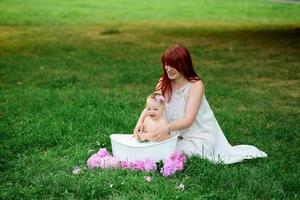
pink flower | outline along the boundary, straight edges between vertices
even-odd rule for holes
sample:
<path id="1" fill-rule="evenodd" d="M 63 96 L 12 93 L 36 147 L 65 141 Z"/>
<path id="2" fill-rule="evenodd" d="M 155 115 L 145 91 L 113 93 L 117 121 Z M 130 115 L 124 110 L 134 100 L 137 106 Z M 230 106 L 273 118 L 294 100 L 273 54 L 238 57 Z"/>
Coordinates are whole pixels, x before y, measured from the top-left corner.
<path id="1" fill-rule="evenodd" d="M 91 156 L 87 161 L 87 163 L 88 167 L 92 168 L 96 168 L 100 167 L 101 159 L 97 154 L 95 154 Z"/>
<path id="2" fill-rule="evenodd" d="M 102 157 L 104 158 L 100 158 L 100 163 L 99 167 L 103 169 L 111 168 L 110 167 L 110 158 L 108 157 Z"/>
<path id="3" fill-rule="evenodd" d="M 144 169 L 144 162 L 142 161 L 134 161 L 133 163 L 132 161 L 132 166 L 131 166 L 133 170 L 143 171 Z"/>
<path id="4" fill-rule="evenodd" d="M 160 103 L 165 102 L 165 100 L 164 96 L 160 95 L 156 95 L 155 100 Z"/>
<path id="5" fill-rule="evenodd" d="M 120 162 L 117 158 L 113 157 L 110 157 L 110 164 L 111 168 L 119 168 L 120 166 Z"/>
<path id="6" fill-rule="evenodd" d="M 98 152 L 97 153 L 98 156 L 102 158 L 107 156 L 111 156 L 110 155 L 106 148 L 100 148 Z"/>
<path id="7" fill-rule="evenodd" d="M 161 170 L 162 175 L 166 177 L 171 175 L 175 173 L 176 172 L 176 168 L 173 162 L 173 160 L 169 159 L 168 159 L 164 161 L 164 164 L 162 169 Z"/>
<path id="8" fill-rule="evenodd" d="M 180 153 L 182 152 L 176 151 L 171 155 L 170 159 L 175 160 L 177 160 L 183 163 L 187 162 L 186 161 L 186 157 L 185 154 Z"/>
<path id="9" fill-rule="evenodd" d="M 118 168 L 119 166 L 119 161 L 115 158 L 111 156 L 105 156 L 107 157 L 100 158 L 100 163 L 99 167 L 103 169 L 114 168 Z"/>
<path id="10" fill-rule="evenodd" d="M 93 168 L 100 168 L 104 169 L 109 168 L 118 168 L 119 166 L 119 162 L 117 159 L 110 155 L 106 148 L 101 148 L 97 153 L 92 155 L 87 161 L 87 163 L 88 167 Z"/>
<path id="11" fill-rule="evenodd" d="M 170 176 L 178 171 L 179 171 L 183 170 L 184 166 L 184 164 L 186 161 L 186 156 L 183 154 L 179 152 L 174 152 L 168 160 L 167 158 L 164 162 L 164 165 L 162 169 L 161 170 L 162 175 L 166 177 L 169 176 Z"/>
<path id="12" fill-rule="evenodd" d="M 144 171 L 148 172 L 152 171 L 156 171 L 157 170 L 157 166 L 155 161 L 150 159 L 146 159 L 148 160 L 144 161 Z"/>
<path id="13" fill-rule="evenodd" d="M 173 161 L 173 164 L 177 171 L 179 171 L 183 170 L 184 166 L 184 163 L 178 160 L 174 160 L 176 161 Z"/>
<path id="14" fill-rule="evenodd" d="M 128 161 L 121 161 L 120 164 L 121 169 L 129 169 L 131 167 L 131 163 Z"/>
<path id="15" fill-rule="evenodd" d="M 88 167 L 93 168 L 106 168 L 107 163 L 104 163 L 108 161 L 104 161 L 103 158 L 110 157 L 111 157 L 111 156 L 107 150 L 106 148 L 100 148 L 98 152 L 97 153 L 92 155 L 87 161 L 87 163 Z"/>
<path id="16" fill-rule="evenodd" d="M 136 161 L 132 162 L 126 161 L 120 161 L 114 157 L 110 155 L 106 148 L 101 148 L 98 152 L 90 157 L 87 161 L 87 163 L 88 167 L 93 168 L 99 168 L 106 169 L 110 168 L 114 169 L 118 168 L 125 169 L 129 169 L 148 172 L 157 170 L 157 165 L 155 161 L 150 159 L 145 160 L 141 161 Z M 174 174 L 178 171 L 180 171 L 184 169 L 184 165 L 186 161 L 186 157 L 183 153 L 179 152 L 174 152 L 168 159 L 164 160 L 163 165 L 163 166 L 160 171 L 164 177 L 170 176 Z M 80 172 L 80 167 L 76 172 L 75 168 L 71 173 L 76 174 Z M 149 178 L 147 178 L 148 183 L 149 182 Z"/>

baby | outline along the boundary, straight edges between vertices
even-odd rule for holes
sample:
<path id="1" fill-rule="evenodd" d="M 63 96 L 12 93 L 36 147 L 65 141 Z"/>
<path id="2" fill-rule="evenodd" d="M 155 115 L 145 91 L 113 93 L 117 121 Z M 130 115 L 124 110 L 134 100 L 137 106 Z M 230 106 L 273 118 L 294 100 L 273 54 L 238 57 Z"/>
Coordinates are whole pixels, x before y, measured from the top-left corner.
<path id="1" fill-rule="evenodd" d="M 154 133 L 160 126 L 165 125 L 168 123 L 166 119 L 164 114 L 165 108 L 165 100 L 163 96 L 159 94 L 153 93 L 147 97 L 146 106 L 146 116 L 144 120 L 144 124 L 143 128 L 144 132 L 140 134 L 134 134 L 134 137 L 140 141 L 152 140 L 151 135 L 151 133 Z"/>

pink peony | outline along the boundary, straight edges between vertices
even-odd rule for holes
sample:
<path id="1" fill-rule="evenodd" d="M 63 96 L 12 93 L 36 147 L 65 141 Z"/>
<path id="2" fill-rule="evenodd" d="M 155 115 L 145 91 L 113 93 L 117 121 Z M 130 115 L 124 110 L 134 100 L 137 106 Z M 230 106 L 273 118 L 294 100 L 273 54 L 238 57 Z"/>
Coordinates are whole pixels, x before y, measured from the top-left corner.
<path id="1" fill-rule="evenodd" d="M 88 167 L 92 168 L 96 168 L 100 166 L 100 158 L 101 157 L 97 156 L 97 154 L 95 154 L 91 156 L 87 161 L 87 163 Z"/>
<path id="2" fill-rule="evenodd" d="M 144 162 L 142 161 L 136 161 L 132 162 L 132 165 L 131 166 L 133 170 L 143 171 L 144 169 Z"/>
<path id="3" fill-rule="evenodd" d="M 177 160 L 183 163 L 185 163 L 186 162 L 186 158 L 185 154 L 180 153 L 182 152 L 176 151 L 171 155 L 170 159 L 173 160 Z"/>
<path id="4" fill-rule="evenodd" d="M 120 167 L 120 162 L 117 158 L 113 157 L 110 157 L 110 164 L 111 168 L 115 168 L 115 169 Z"/>
<path id="5" fill-rule="evenodd" d="M 106 148 L 100 148 L 98 152 L 90 157 L 87 161 L 87 163 L 88 167 L 93 168 L 100 168 L 104 169 L 109 168 L 118 168 L 119 166 L 119 162 L 117 159 L 110 155 Z"/>
<path id="6" fill-rule="evenodd" d="M 98 152 L 97 153 L 98 156 L 102 158 L 107 156 L 111 156 L 110 155 L 106 148 L 100 148 Z"/>
<path id="7" fill-rule="evenodd" d="M 168 159 L 164 161 L 164 164 L 162 169 L 161 170 L 162 175 L 166 177 L 171 175 L 175 173 L 176 172 L 176 168 L 174 164 L 173 165 L 173 161 L 174 160 Z"/>
<path id="8" fill-rule="evenodd" d="M 172 162 L 174 163 L 173 164 L 177 171 L 179 171 L 183 170 L 184 166 L 184 163 L 180 161 L 176 160 Z"/>
<path id="9" fill-rule="evenodd" d="M 157 166 L 155 161 L 150 159 L 148 159 L 144 161 L 144 171 L 148 172 L 152 171 L 156 171 L 157 170 Z"/>
<path id="10" fill-rule="evenodd" d="M 129 169 L 131 167 L 131 163 L 128 161 L 121 161 L 120 164 L 121 169 Z"/>
<path id="11" fill-rule="evenodd" d="M 118 168 L 119 166 L 119 161 L 115 158 L 111 156 L 105 156 L 107 157 L 100 158 L 100 163 L 99 167 L 103 169 L 114 168 Z"/>
<path id="12" fill-rule="evenodd" d="M 174 152 L 168 160 L 167 158 L 164 162 L 164 165 L 162 169 L 161 170 L 162 175 L 166 177 L 169 176 L 170 176 L 178 171 L 179 171 L 183 170 L 184 166 L 184 164 L 186 161 L 186 156 L 183 154 L 179 152 Z"/>
<path id="13" fill-rule="evenodd" d="M 114 169 L 118 168 L 125 169 L 129 169 L 148 172 L 157 170 L 157 165 L 155 161 L 150 159 L 149 159 L 142 161 L 136 161 L 132 162 L 126 161 L 121 161 L 121 162 L 114 157 L 110 155 L 106 148 L 101 148 L 98 152 L 90 157 L 87 161 L 87 163 L 88 167 L 93 168 L 99 168 L 106 169 L 110 168 Z M 167 159 L 163 162 L 163 166 L 160 171 L 164 177 L 170 176 L 174 174 L 178 171 L 180 171 L 184 169 L 184 165 L 186 161 L 186 157 L 183 153 L 175 151 L 168 159 Z"/>

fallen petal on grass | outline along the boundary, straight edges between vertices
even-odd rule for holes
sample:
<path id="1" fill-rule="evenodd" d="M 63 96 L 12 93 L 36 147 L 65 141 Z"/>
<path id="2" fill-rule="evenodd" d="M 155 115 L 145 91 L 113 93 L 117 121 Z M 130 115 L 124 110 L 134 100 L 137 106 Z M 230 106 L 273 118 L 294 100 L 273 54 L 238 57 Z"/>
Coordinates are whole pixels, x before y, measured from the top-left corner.
<path id="1" fill-rule="evenodd" d="M 144 178 L 147 182 L 151 182 L 152 181 L 152 177 L 150 176 L 144 176 Z"/>
<path id="2" fill-rule="evenodd" d="M 75 175 L 79 174 L 81 170 L 79 166 L 78 168 L 77 166 L 72 169 L 72 174 Z"/>
<path id="3" fill-rule="evenodd" d="M 176 187 L 177 189 L 181 191 L 184 191 L 185 187 L 184 184 L 181 183 L 177 186 Z"/>

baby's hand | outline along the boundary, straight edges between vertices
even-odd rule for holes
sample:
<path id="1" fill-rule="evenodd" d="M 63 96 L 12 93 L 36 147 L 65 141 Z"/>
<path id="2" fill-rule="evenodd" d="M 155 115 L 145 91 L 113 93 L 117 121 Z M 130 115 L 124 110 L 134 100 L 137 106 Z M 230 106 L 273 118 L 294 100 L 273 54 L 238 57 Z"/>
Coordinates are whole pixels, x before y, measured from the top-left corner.
<path id="1" fill-rule="evenodd" d="M 133 136 L 136 140 L 140 140 L 139 134 L 135 134 L 134 132 Z"/>
<path id="2" fill-rule="evenodd" d="M 139 137 L 141 141 L 149 140 L 150 142 L 152 139 L 151 134 L 149 133 L 141 133 L 143 134 L 139 134 Z"/>
<path id="3" fill-rule="evenodd" d="M 145 133 L 142 133 L 138 135 L 140 141 L 148 140 L 147 139 L 145 135 Z"/>

